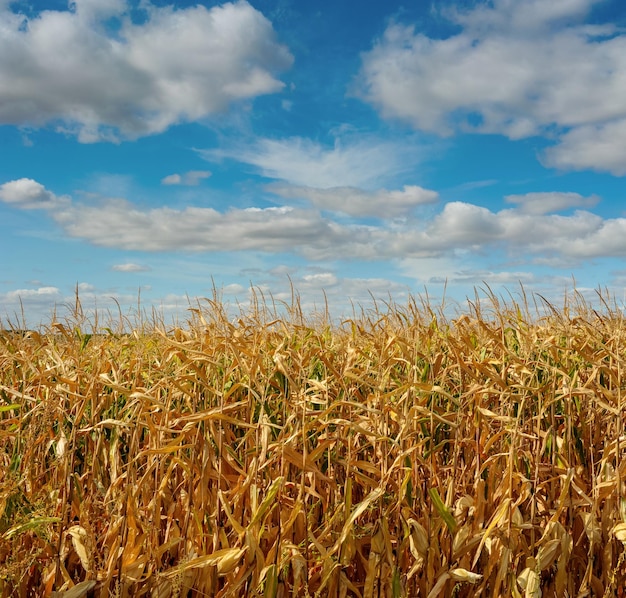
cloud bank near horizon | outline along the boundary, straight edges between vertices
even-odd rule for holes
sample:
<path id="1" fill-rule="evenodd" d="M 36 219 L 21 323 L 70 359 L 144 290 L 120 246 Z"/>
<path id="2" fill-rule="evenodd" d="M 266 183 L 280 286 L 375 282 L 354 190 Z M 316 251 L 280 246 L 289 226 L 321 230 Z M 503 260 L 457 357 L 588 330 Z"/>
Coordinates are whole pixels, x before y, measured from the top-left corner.
<path id="1" fill-rule="evenodd" d="M 275 254 L 297 252 L 311 260 L 377 260 L 441 256 L 459 251 L 479 253 L 495 248 L 510 254 L 525 254 L 529 262 L 546 255 L 564 262 L 602 257 L 626 257 L 626 218 L 605 218 L 583 209 L 594 206 L 599 200 L 597 196 L 584 197 L 577 193 L 533 193 L 507 197 L 505 201 L 516 206 L 497 211 L 462 201 L 448 202 L 431 218 L 405 217 L 399 220 L 384 220 L 377 225 L 336 220 L 320 211 L 320 202 L 336 199 L 335 211 L 361 214 L 362 205 L 372 197 L 352 189 L 319 191 L 279 188 L 286 196 L 305 196 L 311 205 L 299 208 L 288 206 L 218 210 L 200 207 L 143 209 L 124 199 L 102 199 L 99 204 L 77 202 L 66 196 L 59 197 L 32 179 L 20 179 L 0 185 L 0 200 L 21 209 L 45 209 L 66 234 L 95 245 L 144 252 L 182 251 L 203 252 L 232 252 L 252 250 Z M 420 189 L 380 192 L 404 201 L 407 196 L 417 196 L 417 204 L 436 199 L 436 192 Z"/>

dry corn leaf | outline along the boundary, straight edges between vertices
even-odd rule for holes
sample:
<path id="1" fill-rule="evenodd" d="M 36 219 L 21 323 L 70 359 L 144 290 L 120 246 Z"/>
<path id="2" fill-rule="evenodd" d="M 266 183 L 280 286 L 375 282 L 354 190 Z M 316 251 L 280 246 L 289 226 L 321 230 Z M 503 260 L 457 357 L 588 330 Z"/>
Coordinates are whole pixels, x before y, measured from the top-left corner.
<path id="1" fill-rule="evenodd" d="M 440 595 L 443 591 L 447 582 L 450 578 L 450 574 L 447 571 L 440 575 L 436 583 L 428 594 L 426 598 L 435 598 Z"/>
<path id="2" fill-rule="evenodd" d="M 65 591 L 53 592 L 50 594 L 50 598 L 82 598 L 85 596 L 96 586 L 97 582 L 93 580 L 87 580 L 77 584 L 70 589 Z"/>
<path id="3" fill-rule="evenodd" d="M 456 568 L 449 571 L 450 578 L 456 581 L 460 582 L 464 582 L 474 584 L 478 583 L 483 577 L 481 574 L 474 573 L 467 570 L 463 568 Z"/>
<path id="4" fill-rule="evenodd" d="M 626 546 L 626 523 L 621 523 L 612 528 L 611 533 L 620 541 Z"/>
<path id="5" fill-rule="evenodd" d="M 601 529 L 594 514 L 595 513 L 581 513 L 581 517 L 583 521 L 584 527 L 585 532 L 590 542 L 597 544 L 601 543 L 602 538 L 602 534 Z"/>
<path id="6" fill-rule="evenodd" d="M 285 479 L 282 475 L 274 480 L 267 492 L 261 504 L 253 515 L 248 527 L 252 527 L 261 521 L 270 510 L 276 505 L 275 500 L 278 493 L 284 483 Z"/>
<path id="7" fill-rule="evenodd" d="M 217 566 L 218 575 L 222 576 L 231 573 L 238 565 L 247 550 L 247 546 L 242 548 L 227 548 L 216 551 L 211 554 L 193 558 L 163 573 L 163 575 L 170 579 L 175 578 L 181 574 L 190 570 L 212 566 Z"/>
<path id="8" fill-rule="evenodd" d="M 91 564 L 92 556 L 91 556 L 87 546 L 88 542 L 88 532 L 81 526 L 75 525 L 68 528 L 67 532 L 71 537 L 72 544 L 76 552 L 85 571 L 91 571 Z"/>
<path id="9" fill-rule="evenodd" d="M 511 502 L 511 498 L 505 498 L 502 502 L 493 516 L 490 523 L 482 536 L 481 540 L 472 563 L 472 568 L 475 568 L 483 548 L 486 542 L 495 528 L 504 522 L 510 510 Z"/>
<path id="10" fill-rule="evenodd" d="M 371 492 L 365 499 L 356 506 L 350 516 L 345 522 L 341 533 L 332 552 L 336 552 L 345 541 L 356 519 L 369 507 L 371 503 L 378 499 L 383 493 L 383 488 L 377 488 Z"/>
<path id="11" fill-rule="evenodd" d="M 407 522 L 410 526 L 411 530 L 409 538 L 410 540 L 411 551 L 416 559 L 419 557 L 425 558 L 430 544 L 428 535 L 426 530 L 419 522 L 412 518 L 409 518 Z"/>
<path id="12" fill-rule="evenodd" d="M 533 568 L 526 567 L 517 578 L 517 582 L 521 589 L 524 590 L 524 598 L 541 598 L 542 594 L 541 590 L 540 579 L 536 572 Z"/>
<path id="13" fill-rule="evenodd" d="M 549 541 L 539 549 L 535 558 L 540 570 L 544 570 L 551 566 L 554 561 L 561 546 L 561 539 L 553 539 Z"/>

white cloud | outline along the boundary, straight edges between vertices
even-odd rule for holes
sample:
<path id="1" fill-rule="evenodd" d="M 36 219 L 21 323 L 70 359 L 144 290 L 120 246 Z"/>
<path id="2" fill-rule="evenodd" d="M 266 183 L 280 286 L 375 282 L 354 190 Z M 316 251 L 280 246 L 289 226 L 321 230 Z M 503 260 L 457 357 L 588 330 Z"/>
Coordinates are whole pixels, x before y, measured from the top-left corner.
<path id="1" fill-rule="evenodd" d="M 58 298 L 60 297 L 60 290 L 56 287 L 48 286 L 46 287 L 42 287 L 35 289 L 18 289 L 5 293 L 4 297 L 6 301 L 10 303 L 19 300 L 41 299 L 48 300 Z"/>
<path id="2" fill-rule="evenodd" d="M 210 161 L 229 158 L 252 166 L 265 177 L 282 180 L 294 185 L 315 188 L 350 187 L 376 188 L 395 178 L 399 174 L 410 171 L 419 161 L 422 152 L 410 141 L 399 143 L 370 138 L 349 139 L 345 141 L 337 139 L 333 147 L 329 148 L 305 138 L 293 137 L 285 139 L 260 139 L 255 142 L 235 147 L 212 150 L 199 150 L 200 155 Z"/>
<path id="3" fill-rule="evenodd" d="M 578 127 L 563 135 L 559 144 L 546 150 L 544 163 L 548 166 L 564 169 L 582 170 L 587 169 L 609 172 L 616 176 L 626 176 L 626 118 L 605 123 Z M 626 81 L 626 73 L 623 77 Z M 626 82 L 624 88 L 626 94 Z"/>
<path id="4" fill-rule="evenodd" d="M 474 270 L 461 269 L 453 272 L 446 276 L 437 275 L 429 278 L 427 282 L 441 284 L 445 283 L 457 285 L 459 284 L 475 286 L 480 285 L 484 283 L 498 285 L 516 285 L 520 284 L 529 285 L 536 282 L 537 278 L 533 273 L 524 271 L 494 271 L 482 269 Z"/>
<path id="5" fill-rule="evenodd" d="M 444 207 L 443 212 L 436 217 L 427 229 L 426 234 L 432 241 L 432 246 L 467 247 L 477 247 L 500 239 L 504 233 L 504 228 L 497 214 L 492 212 L 486 208 L 463 202 L 449 202 Z"/>
<path id="6" fill-rule="evenodd" d="M 53 286 L 44 286 L 33 288 L 12 290 L 0 294 L 0 328 L 7 325 L 15 327 L 35 328 L 41 325 L 49 327 L 54 313 L 54 320 L 63 322 L 67 317 L 74 322 L 74 307 L 76 303 L 76 287 L 71 285 L 64 289 Z M 78 289 L 82 310 L 87 318 L 92 318 L 91 322 L 99 322 L 100 326 L 109 326 L 115 329 L 119 324 L 119 310 L 131 317 L 125 318 L 126 322 L 131 323 L 136 312 L 138 298 L 136 293 L 121 293 L 110 290 L 105 291 L 87 283 L 78 283 Z M 93 317 L 97 311 L 99 318 Z M 26 322 L 21 318 L 24 314 Z"/>
<path id="7" fill-rule="evenodd" d="M 117 264 L 113 265 L 111 269 L 114 271 L 122 272 L 131 273 L 145 272 L 150 270 L 150 267 L 134 263 L 123 263 L 121 264 Z"/>
<path id="8" fill-rule="evenodd" d="M 224 286 L 220 289 L 223 294 L 228 295 L 236 295 L 244 293 L 246 289 L 243 285 L 236 283 L 232 283 Z"/>
<path id="9" fill-rule="evenodd" d="M 181 175 L 176 173 L 165 177 L 160 181 L 164 185 L 176 185 L 195 186 L 199 185 L 201 181 L 210 177 L 212 173 L 209 171 L 201 170 L 203 171 L 189 171 Z"/>
<path id="10" fill-rule="evenodd" d="M 518 31 L 523 30 L 534 32 L 548 28 L 555 24 L 576 21 L 584 17 L 595 3 L 597 4 L 603 0 L 552 0 L 548 2 L 541 0 L 496 0 L 491 4 L 479 4 L 472 10 L 465 11 L 453 10 L 447 11 L 451 19 L 475 31 L 488 30 L 493 29 Z"/>
<path id="11" fill-rule="evenodd" d="M 284 86 L 273 74 L 291 66 L 292 57 L 284 46 L 278 44 L 271 23 L 259 12 L 243 0 L 207 9 L 202 5 L 181 9 L 142 3 L 146 16 L 145 22 L 132 22 L 127 12 L 130 4 L 121 0 L 80 0 L 73 4 L 74 11 L 43 11 L 31 18 L 0 8 L 0 123 L 31 126 L 59 123 L 58 130 L 77 135 L 80 142 L 113 141 L 161 132 L 177 123 L 197 120 L 224 110 L 233 102 L 279 91 Z M 118 32 L 112 34 L 102 21 L 111 16 L 119 17 L 121 26 Z"/>
<path id="12" fill-rule="evenodd" d="M 279 208 L 232 210 L 222 213 L 210 208 L 191 207 L 180 210 L 165 208 L 142 210 L 126 201 L 120 200 L 111 200 L 95 206 L 78 204 L 55 214 L 55 219 L 71 237 L 85 239 L 97 245 L 131 250 L 152 251 L 183 250 L 205 252 L 214 252 L 248 250 L 259 250 L 268 252 L 301 251 L 330 253 L 333 243 L 340 243 L 343 232 L 340 226 L 323 219 L 313 211 Z"/>
<path id="13" fill-rule="evenodd" d="M 79 203 L 67 198 L 47 211 L 68 236 L 83 239 L 96 245 L 134 251 L 178 251 L 211 252 L 258 251 L 269 253 L 297 253 L 309 259 L 325 260 L 357 259 L 374 261 L 398 258 L 435 258 L 463 251 L 479 254 L 495 250 L 504 255 L 515 255 L 516 259 L 541 260 L 549 256 L 558 262 L 604 257 L 626 257 L 626 218 L 605 219 L 594 213 L 578 209 L 568 215 L 547 212 L 592 205 L 598 198 L 565 193 L 547 193 L 508 197 L 517 207 L 496 211 L 466 202 L 448 202 L 437 215 L 418 219 L 410 217 L 368 226 L 342 223 L 324 215 L 317 210 L 286 207 L 231 209 L 225 212 L 200 207 L 143 209 L 123 199 L 104 200 L 99 203 Z M 36 182 L 28 180 L 26 187 L 38 190 L 35 196 L 56 197 Z M 115 269 L 132 272 L 134 265 L 121 264 Z M 1 187 L 12 189 L 13 181 Z"/>
<path id="14" fill-rule="evenodd" d="M 546 193 L 529 193 L 522 195 L 510 195 L 505 197 L 505 202 L 512 204 L 516 204 L 522 212 L 532 214 L 545 214 L 567 210 L 571 208 L 591 208 L 597 204 L 600 198 L 596 196 L 584 197 L 577 193 L 569 192 L 551 192 Z"/>
<path id="15" fill-rule="evenodd" d="M 342 213 L 354 216 L 375 216 L 381 218 L 392 218 L 406 215 L 413 211 L 417 206 L 436 202 L 439 197 L 437 192 L 412 185 L 405 185 L 402 190 L 381 190 L 374 192 L 369 192 L 353 187 L 337 187 L 325 189 L 275 184 L 267 187 L 271 192 L 284 198 L 302 198 L 308 200 L 318 209 Z"/>
<path id="16" fill-rule="evenodd" d="M 164 185 L 179 185 L 182 183 L 182 179 L 180 175 L 178 174 L 174 174 L 164 177 L 160 182 Z"/>
<path id="17" fill-rule="evenodd" d="M 60 198 L 49 191 L 41 184 L 29 178 L 23 178 L 3 183 L 0 187 L 0 201 L 13 205 L 22 209 L 53 209 L 65 203 L 68 198 Z"/>
<path id="18" fill-rule="evenodd" d="M 35 318 L 50 321 L 50 315 L 55 307 L 62 302 L 64 298 L 59 288 L 52 286 L 41 286 L 36 288 L 16 289 L 0 294 L 0 328 L 27 328 L 35 324 Z"/>
<path id="19" fill-rule="evenodd" d="M 338 282 L 337 276 L 331 272 L 322 272 L 320 273 L 310 274 L 302 276 L 302 281 L 310 285 L 318 286 L 324 288 L 335 286 Z"/>
<path id="20" fill-rule="evenodd" d="M 548 152 L 548 164 L 566 168 L 594 168 L 624 175 L 624 160 L 623 129 L 626 116 L 626 34 L 612 26 L 584 25 L 581 20 L 597 0 L 495 0 L 491 3 L 478 3 L 473 9 L 462 12 L 447 11 L 447 15 L 462 28 L 461 32 L 445 39 L 431 38 L 410 27 L 392 23 L 370 51 L 364 54 L 362 68 L 356 84 L 356 93 L 375 106 L 385 117 L 402 119 L 421 130 L 447 135 L 460 131 L 501 134 L 513 139 L 537 135 L 557 136 L 571 130 L 563 139 L 563 145 Z"/>
<path id="21" fill-rule="evenodd" d="M 406 285 L 384 277 L 341 276 L 337 271 L 317 268 L 306 268 L 303 273 L 300 269 L 283 266 L 275 268 L 268 272 L 257 272 L 258 283 L 248 290 L 248 295 L 252 298 L 255 292 L 261 291 L 265 296 L 289 306 L 295 293 L 300 307 L 305 316 L 313 317 L 317 314 L 323 314 L 328 306 L 331 316 L 338 321 L 353 315 L 354 311 L 359 312 L 360 306 L 372 307 L 373 300 L 387 301 L 391 295 L 394 301 L 400 303 L 408 298 L 409 289 Z"/>

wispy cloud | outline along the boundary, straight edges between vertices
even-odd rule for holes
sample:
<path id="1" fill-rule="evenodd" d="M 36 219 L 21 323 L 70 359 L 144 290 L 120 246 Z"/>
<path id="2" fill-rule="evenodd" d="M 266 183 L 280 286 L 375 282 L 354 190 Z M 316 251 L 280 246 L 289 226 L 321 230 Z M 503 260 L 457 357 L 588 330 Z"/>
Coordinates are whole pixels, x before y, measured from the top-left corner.
<path id="1" fill-rule="evenodd" d="M 162 184 L 168 186 L 176 185 L 191 186 L 198 186 L 201 182 L 201 181 L 210 177 L 212 173 L 209 171 L 204 170 L 200 171 L 189 171 L 181 175 L 177 173 L 166 176 L 161 181 Z"/>
<path id="2" fill-rule="evenodd" d="M 231 159 L 251 166 L 264 177 L 284 181 L 293 185 L 315 188 L 354 187 L 365 189 L 374 189 L 385 186 L 399 175 L 409 173 L 424 158 L 425 150 L 410 138 L 402 141 L 389 141 L 368 136 L 360 136 L 336 140 L 333 146 L 326 146 L 306 138 L 294 137 L 283 139 L 258 139 L 251 143 L 244 143 L 218 149 L 198 150 L 200 155 L 210 161 Z"/>
<path id="3" fill-rule="evenodd" d="M 133 273 L 146 272 L 152 269 L 148 266 L 142 265 L 130 262 L 129 263 L 115 264 L 110 268 L 114 271 L 129 273 Z"/>
<path id="4" fill-rule="evenodd" d="M 127 18 L 131 4 L 125 0 L 112 0 L 105 2 L 72 1 L 69 11 L 49 10 L 30 17 L 12 11 L 4 4 L 0 4 L 0 18 L 3 24 L 0 34 L 0 124 L 38 126 L 61 121 L 59 130 L 76 135 L 81 142 L 114 141 L 161 132 L 176 123 L 194 121 L 224 110 L 233 102 L 279 91 L 283 86 L 274 74 L 290 67 L 293 59 L 287 49 L 278 43 L 271 23 L 246 1 L 228 3 L 208 9 L 201 5 L 179 9 L 142 3 L 145 19 L 135 22 Z M 122 26 L 114 35 L 104 23 L 110 17 L 120 18 Z"/>

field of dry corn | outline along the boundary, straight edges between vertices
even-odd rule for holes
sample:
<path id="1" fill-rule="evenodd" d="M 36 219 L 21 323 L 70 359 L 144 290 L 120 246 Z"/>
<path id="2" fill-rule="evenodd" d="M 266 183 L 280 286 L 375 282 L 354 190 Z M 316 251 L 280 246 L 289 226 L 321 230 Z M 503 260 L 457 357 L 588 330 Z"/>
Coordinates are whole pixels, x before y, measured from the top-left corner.
<path id="1" fill-rule="evenodd" d="M 557 309 L 546 304 L 532 317 L 527 305 L 503 304 L 492 295 L 490 305 L 471 302 L 467 312 L 451 318 L 412 299 L 405 307 L 389 304 L 337 323 L 327 318 L 307 319 L 296 305 L 279 317 L 263 306 L 233 318 L 217 300 L 192 309 L 185 325 L 89 326 L 77 316 L 36 331 L 6 330 L 0 333 L 0 596 L 85 596 L 205 596 L 458 597 L 623 596 L 626 583 L 626 323 L 618 309 L 594 310 L 582 303 Z"/>

